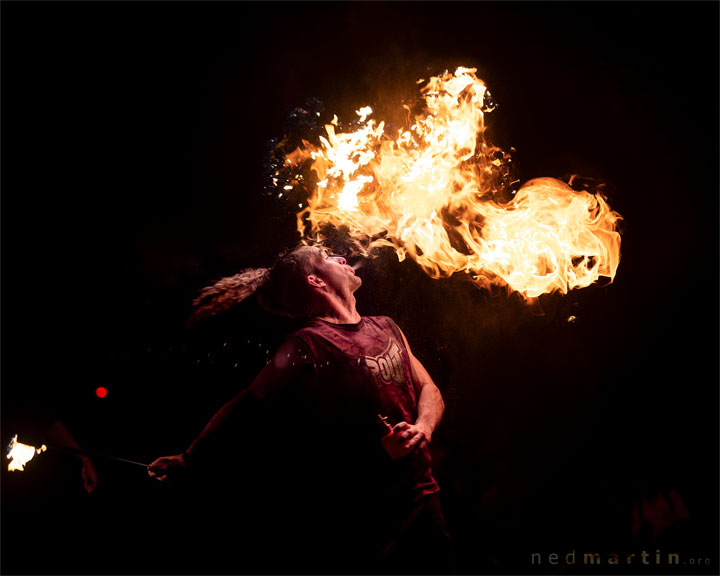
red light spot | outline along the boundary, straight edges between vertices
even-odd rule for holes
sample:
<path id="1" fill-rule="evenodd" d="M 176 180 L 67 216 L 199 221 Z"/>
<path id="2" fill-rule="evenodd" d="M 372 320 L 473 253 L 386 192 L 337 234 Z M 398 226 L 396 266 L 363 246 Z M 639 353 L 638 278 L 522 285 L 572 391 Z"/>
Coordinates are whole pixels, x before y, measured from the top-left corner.
<path id="1" fill-rule="evenodd" d="M 107 396 L 108 392 L 108 391 L 105 387 L 101 386 L 99 386 L 98 388 L 97 386 L 95 393 L 98 398 L 103 398 Z"/>

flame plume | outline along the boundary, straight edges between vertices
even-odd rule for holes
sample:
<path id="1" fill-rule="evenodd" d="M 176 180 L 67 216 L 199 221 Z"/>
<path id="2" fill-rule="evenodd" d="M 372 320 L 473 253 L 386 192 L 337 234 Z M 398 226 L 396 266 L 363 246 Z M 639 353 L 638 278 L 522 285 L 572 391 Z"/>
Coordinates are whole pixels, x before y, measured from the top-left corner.
<path id="1" fill-rule="evenodd" d="M 26 464 L 33 458 L 35 454 L 39 454 L 47 450 L 47 448 L 44 444 L 39 448 L 21 443 L 17 441 L 17 434 L 11 440 L 7 449 L 7 457 L 10 461 L 8 468 L 9 471 L 23 471 Z"/>
<path id="2" fill-rule="evenodd" d="M 602 277 L 613 280 L 620 260 L 620 235 L 616 228 L 621 216 L 612 210 L 603 195 L 574 190 L 570 185 L 550 177 L 532 180 L 512 191 L 506 177 L 511 156 L 485 140 L 484 115 L 494 108 L 485 84 L 476 75 L 476 69 L 459 67 L 455 72 L 430 78 L 421 91 L 426 106 L 408 129 L 399 129 L 394 137 L 385 133 L 385 123 L 374 121 L 370 107 L 358 109 L 360 129 L 345 133 L 337 131 L 337 118 L 327 125 L 318 147 L 303 140 L 303 145 L 286 157 L 286 165 L 295 167 L 308 160 L 318 179 L 305 208 L 297 214 L 297 226 L 303 237 L 321 238 L 324 227 L 345 228 L 365 253 L 378 246 L 392 246 L 400 260 L 410 256 L 433 278 L 448 277 L 458 272 L 466 272 L 478 286 L 505 285 L 529 299 L 555 291 L 563 293 L 592 284 Z"/>

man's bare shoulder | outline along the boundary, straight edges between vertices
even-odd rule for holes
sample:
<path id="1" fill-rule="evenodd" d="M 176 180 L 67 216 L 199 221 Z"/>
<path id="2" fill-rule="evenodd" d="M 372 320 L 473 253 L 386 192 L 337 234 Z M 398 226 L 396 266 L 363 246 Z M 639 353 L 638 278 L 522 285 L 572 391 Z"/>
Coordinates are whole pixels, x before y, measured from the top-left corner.
<path id="1" fill-rule="evenodd" d="M 307 346 L 299 339 L 295 337 L 288 337 L 278 349 L 271 361 L 275 369 L 284 371 L 289 370 L 296 366 L 313 365 L 313 360 Z"/>

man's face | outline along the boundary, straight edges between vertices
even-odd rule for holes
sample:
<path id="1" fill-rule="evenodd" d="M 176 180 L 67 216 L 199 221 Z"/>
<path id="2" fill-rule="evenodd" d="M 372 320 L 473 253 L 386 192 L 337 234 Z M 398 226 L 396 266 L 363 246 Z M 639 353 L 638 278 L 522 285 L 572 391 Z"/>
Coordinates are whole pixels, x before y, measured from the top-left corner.
<path id="1" fill-rule="evenodd" d="M 355 273 L 353 269 L 342 256 L 332 254 L 329 250 L 318 247 L 315 262 L 316 275 L 321 278 L 333 289 L 339 293 L 346 291 L 353 293 L 361 286 L 362 280 Z"/>

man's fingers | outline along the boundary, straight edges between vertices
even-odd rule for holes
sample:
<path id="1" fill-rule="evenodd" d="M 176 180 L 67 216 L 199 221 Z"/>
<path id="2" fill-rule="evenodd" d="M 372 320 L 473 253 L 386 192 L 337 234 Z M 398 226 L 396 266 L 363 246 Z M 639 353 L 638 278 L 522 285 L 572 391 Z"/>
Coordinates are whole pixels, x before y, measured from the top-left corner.
<path id="1" fill-rule="evenodd" d="M 401 437 L 404 441 L 413 440 L 420 434 L 418 431 L 412 430 L 413 431 L 408 431 L 402 434 Z"/>
<path id="2" fill-rule="evenodd" d="M 148 473 L 150 477 L 161 482 L 163 482 L 167 480 L 169 475 L 165 474 L 158 474 L 148 469 Z"/>
<path id="3" fill-rule="evenodd" d="M 176 474 L 179 469 L 184 467 L 178 457 L 162 457 L 149 464 L 147 470 L 150 477 L 159 481 L 162 482 L 169 480 L 172 476 Z"/>
<path id="4" fill-rule="evenodd" d="M 158 478 L 161 476 L 165 475 L 165 469 L 160 467 L 155 466 L 157 467 L 148 467 L 147 469 L 148 473 L 151 478 Z"/>
<path id="5" fill-rule="evenodd" d="M 401 422 L 393 426 L 393 433 L 387 436 L 383 441 L 390 452 L 393 459 L 401 458 L 409 454 L 414 451 L 426 441 L 425 433 L 419 428 L 406 422 Z"/>
<path id="6" fill-rule="evenodd" d="M 393 434 L 397 442 L 403 442 L 407 439 L 412 436 L 413 432 L 410 425 L 406 422 L 402 421 L 393 426 Z"/>
<path id="7" fill-rule="evenodd" d="M 415 433 L 411 431 L 407 431 L 407 432 L 400 433 L 396 433 L 395 437 L 395 441 L 399 444 L 405 444 L 409 439 L 413 438 Z"/>
<path id="8" fill-rule="evenodd" d="M 397 423 L 392 431 L 395 438 L 396 442 L 404 444 L 409 441 L 414 442 L 408 446 L 413 445 L 421 439 L 424 438 L 424 434 L 418 429 L 404 422 Z"/>
<path id="9" fill-rule="evenodd" d="M 167 470 L 168 466 L 167 462 L 162 461 L 157 461 L 148 465 L 148 471 L 154 472 L 156 473 L 160 472 L 164 472 Z"/>
<path id="10" fill-rule="evenodd" d="M 406 448 L 410 448 L 416 445 L 424 439 L 424 435 L 420 432 L 416 432 L 414 436 L 408 440 L 407 444 L 406 442 Z"/>

